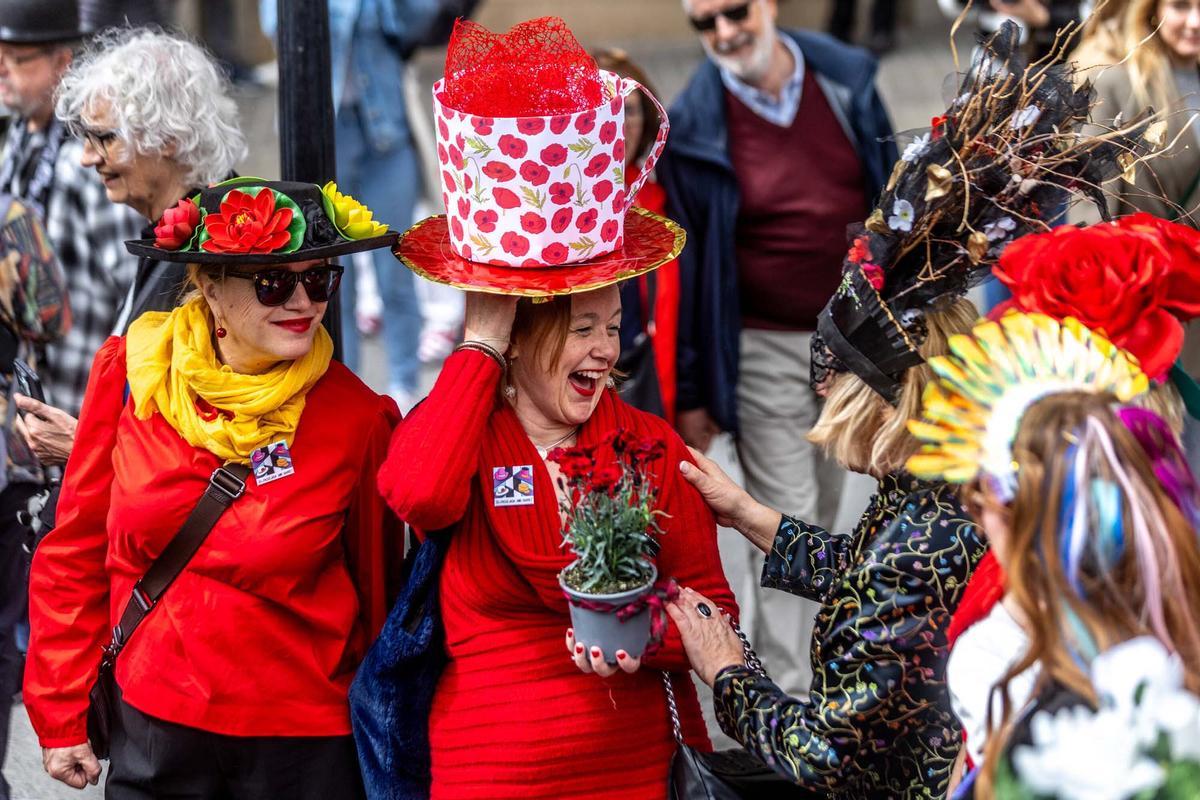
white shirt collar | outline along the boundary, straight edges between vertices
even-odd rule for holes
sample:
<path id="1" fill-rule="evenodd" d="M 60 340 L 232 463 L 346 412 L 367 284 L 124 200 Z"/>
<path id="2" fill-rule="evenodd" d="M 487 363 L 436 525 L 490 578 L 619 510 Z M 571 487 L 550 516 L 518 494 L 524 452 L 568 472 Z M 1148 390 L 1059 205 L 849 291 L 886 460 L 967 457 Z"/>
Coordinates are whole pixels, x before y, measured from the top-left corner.
<path id="1" fill-rule="evenodd" d="M 795 66 L 793 72 L 776 98 L 744 82 L 723 66 L 720 70 L 721 79 L 726 89 L 764 120 L 780 127 L 790 127 L 795 118 L 801 101 L 805 70 L 805 62 L 800 48 L 789 36 L 777 34 L 779 38 L 792 54 Z"/>

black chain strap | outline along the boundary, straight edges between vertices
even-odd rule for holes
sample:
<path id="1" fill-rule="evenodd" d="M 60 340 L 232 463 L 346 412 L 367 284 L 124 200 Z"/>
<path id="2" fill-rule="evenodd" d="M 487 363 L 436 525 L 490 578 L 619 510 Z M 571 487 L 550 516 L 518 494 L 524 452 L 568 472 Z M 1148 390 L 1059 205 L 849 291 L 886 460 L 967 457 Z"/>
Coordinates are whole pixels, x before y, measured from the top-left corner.
<path id="1" fill-rule="evenodd" d="M 736 621 L 726 615 L 724 611 L 718 610 L 722 618 L 727 620 L 742 643 L 745 664 L 750 670 L 763 677 L 767 677 L 764 667 L 745 634 Z M 684 745 L 678 708 L 670 673 L 663 670 L 662 676 L 667 698 L 667 702 L 674 738 L 679 745 Z"/>

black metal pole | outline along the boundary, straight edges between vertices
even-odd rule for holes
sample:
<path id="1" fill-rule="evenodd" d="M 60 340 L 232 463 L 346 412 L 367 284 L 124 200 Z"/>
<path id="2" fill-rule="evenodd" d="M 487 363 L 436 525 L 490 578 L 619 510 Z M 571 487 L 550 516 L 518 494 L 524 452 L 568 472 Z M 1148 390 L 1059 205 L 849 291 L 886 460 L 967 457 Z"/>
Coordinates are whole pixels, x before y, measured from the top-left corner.
<path id="1" fill-rule="evenodd" d="M 333 105 L 328 0 L 277 0 L 278 98 L 282 179 L 320 184 L 336 178 L 335 133 L 335 110 Z M 343 359 L 339 302 L 330 302 L 323 321 L 333 340 L 335 359 Z"/>

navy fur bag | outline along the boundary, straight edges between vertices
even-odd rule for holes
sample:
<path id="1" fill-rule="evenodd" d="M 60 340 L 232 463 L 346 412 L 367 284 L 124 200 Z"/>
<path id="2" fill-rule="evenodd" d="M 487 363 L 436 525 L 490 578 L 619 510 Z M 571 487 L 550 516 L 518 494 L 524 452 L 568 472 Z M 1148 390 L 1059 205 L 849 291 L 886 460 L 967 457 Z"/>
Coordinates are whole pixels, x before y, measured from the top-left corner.
<path id="1" fill-rule="evenodd" d="M 434 693 L 447 660 L 437 594 L 438 578 L 448 542 L 446 533 L 430 534 L 423 543 L 413 543 L 403 565 L 402 588 L 377 640 L 370 648 L 350 688 L 349 698 L 352 726 L 367 797 L 371 800 L 429 800 L 431 779 L 430 771 L 429 720 Z"/>

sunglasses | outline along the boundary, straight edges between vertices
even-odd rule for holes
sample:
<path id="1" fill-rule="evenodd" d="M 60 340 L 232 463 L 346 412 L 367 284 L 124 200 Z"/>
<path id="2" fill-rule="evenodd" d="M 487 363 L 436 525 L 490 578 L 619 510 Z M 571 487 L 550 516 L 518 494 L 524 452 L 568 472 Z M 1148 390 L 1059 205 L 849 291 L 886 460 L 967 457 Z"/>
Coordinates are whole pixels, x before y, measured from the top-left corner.
<path id="1" fill-rule="evenodd" d="M 265 306 L 280 306 L 286 303 L 292 296 L 298 283 L 302 283 L 309 299 L 315 303 L 328 302 L 337 289 L 344 271 L 342 266 L 333 264 L 314 267 L 298 272 L 285 269 L 270 269 L 252 273 L 225 272 L 226 277 L 233 277 L 252 281 L 258 302 Z"/>
<path id="2" fill-rule="evenodd" d="M 745 21 L 748 17 L 753 0 L 749 0 L 742 4 L 701 17 L 689 17 L 690 24 L 697 32 L 712 32 L 716 27 L 718 17 L 722 17 L 732 23 L 740 23 Z"/>

